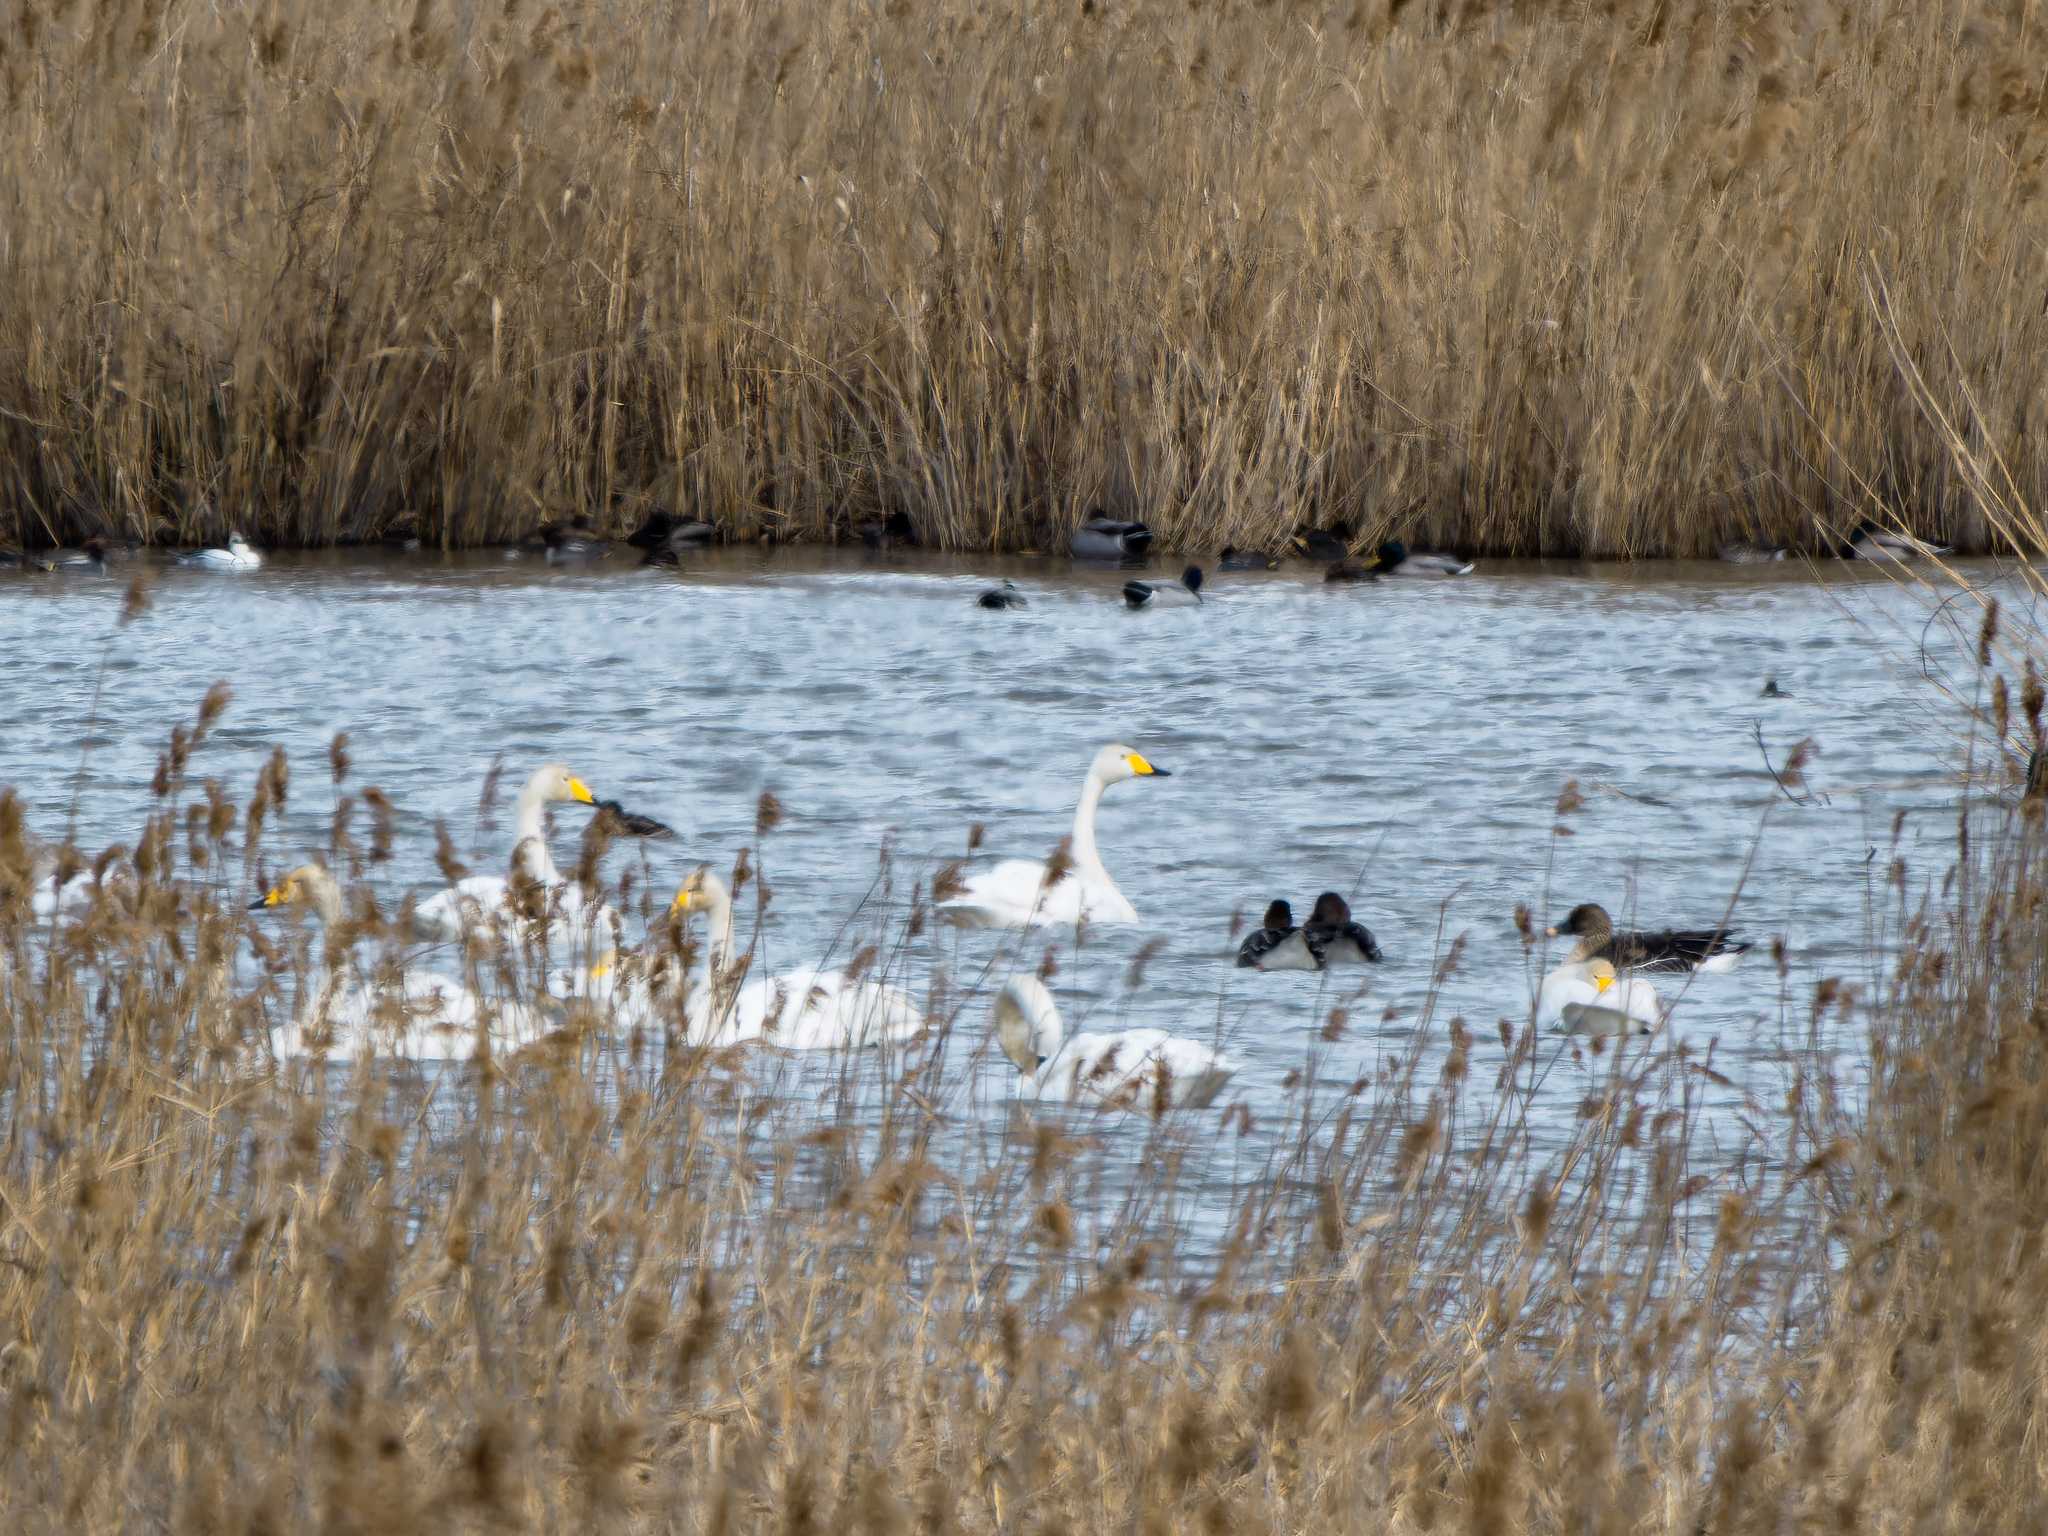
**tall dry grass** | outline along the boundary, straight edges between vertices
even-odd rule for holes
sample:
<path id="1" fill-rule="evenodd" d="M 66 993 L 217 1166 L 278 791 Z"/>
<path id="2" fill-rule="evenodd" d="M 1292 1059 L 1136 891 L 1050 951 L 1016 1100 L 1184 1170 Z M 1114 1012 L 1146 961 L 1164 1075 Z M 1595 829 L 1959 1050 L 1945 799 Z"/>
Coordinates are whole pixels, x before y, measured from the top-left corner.
<path id="1" fill-rule="evenodd" d="M 822 539 L 883 511 L 905 510 L 928 542 L 955 548 L 1053 547 L 1092 504 L 1145 518 L 1178 546 L 1277 545 L 1295 525 L 1341 523 L 1483 553 L 1700 554 L 1733 535 L 1818 546 L 1824 529 L 1883 514 L 1972 549 L 1998 547 L 1906 375 L 1980 403 L 1973 429 L 2039 503 L 2048 461 L 2042 433 L 2043 30 L 2026 6 L 1671 3 L 1558 5 L 1080 0 L 1054 5 L 441 0 L 17 0 L 0 30 L 0 539 L 191 538 L 237 524 L 271 542 L 347 542 L 402 528 L 448 544 L 503 539 L 578 513 L 618 527 L 656 504 L 712 515 L 737 536 Z"/>
<path id="2" fill-rule="evenodd" d="M 135 846 L 95 856 L 103 897 L 76 923 L 36 922 L 25 901 L 34 852 L 17 798 L 0 799 L 0 1508 L 19 1529 L 914 1531 L 1652 1531 L 2037 1529 L 2048 1512 L 2041 1444 L 2048 1203 L 2048 876 L 2040 800 L 1971 810 L 1948 871 L 1874 864 L 1868 974 L 1814 980 L 1758 957 L 1749 984 L 1781 991 L 1793 1070 L 1778 1101 L 1751 1095 L 1703 1137 L 1707 1100 L 1734 1092 L 1706 1045 L 1563 1061 L 1523 1026 L 1483 1034 L 1425 1008 L 1411 1047 L 1350 1088 L 1298 1089 L 1284 1130 L 1220 1185 L 1194 1173 L 1219 1144 L 1259 1145 L 1250 1109 L 1149 1121 L 1003 1112 L 961 1091 L 957 1063 L 984 1030 L 985 983 L 934 978 L 932 1037 L 917 1051 L 845 1064 L 842 1091 L 797 1090 L 766 1053 L 701 1054 L 569 1009 L 554 1043 L 465 1072 L 251 1070 L 252 1053 L 324 948 L 307 929 L 252 933 L 241 902 L 288 853 L 274 833 L 293 775 L 275 758 L 244 800 L 204 775 L 207 737 L 229 704 L 218 690 L 169 738 Z M 352 883 L 351 938 L 381 932 L 373 885 L 389 841 L 337 808 L 327 858 Z M 1842 1074 L 1824 1047 L 1832 1027 L 1869 1040 Z M 2037 687 L 2012 718 L 2039 732 Z"/>

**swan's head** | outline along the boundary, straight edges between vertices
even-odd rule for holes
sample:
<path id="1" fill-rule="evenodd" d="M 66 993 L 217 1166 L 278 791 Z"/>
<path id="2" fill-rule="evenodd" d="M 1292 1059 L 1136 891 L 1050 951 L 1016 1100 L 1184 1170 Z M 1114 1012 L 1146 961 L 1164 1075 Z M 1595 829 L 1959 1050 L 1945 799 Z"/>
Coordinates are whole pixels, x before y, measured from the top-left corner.
<path id="1" fill-rule="evenodd" d="M 1283 899 L 1276 899 L 1270 903 L 1265 912 L 1262 927 L 1271 930 L 1288 930 L 1294 927 L 1290 903 Z"/>
<path id="2" fill-rule="evenodd" d="M 595 805 L 595 798 L 586 784 L 566 767 L 559 764 L 548 764 L 538 770 L 529 782 L 529 787 L 543 802 L 571 802 L 589 805 Z"/>
<path id="3" fill-rule="evenodd" d="M 1010 977 L 997 994 L 991 1013 L 999 1045 L 1021 1072 L 1031 1076 L 1057 1051 L 1062 1035 L 1060 1016 L 1049 989 L 1035 976 L 1025 974 Z"/>
<path id="4" fill-rule="evenodd" d="M 730 891 L 721 878 L 707 865 L 701 865 L 682 882 L 672 903 L 671 912 L 709 911 L 721 906 L 730 906 Z"/>
<path id="5" fill-rule="evenodd" d="M 1604 941 L 1612 935 L 1612 922 L 1604 907 L 1591 903 L 1583 903 L 1574 907 L 1563 921 L 1548 928 L 1547 932 L 1550 937 L 1569 936 Z"/>
<path id="6" fill-rule="evenodd" d="M 1170 771 L 1158 768 L 1134 748 L 1121 744 L 1112 744 L 1101 748 L 1092 765 L 1092 773 L 1102 783 L 1107 784 L 1135 778 L 1154 776 L 1171 776 Z"/>
<path id="7" fill-rule="evenodd" d="M 1351 922 L 1351 913 L 1346 901 L 1338 892 L 1326 891 L 1318 896 L 1309 920 L 1313 924 L 1342 926 Z"/>
<path id="8" fill-rule="evenodd" d="M 284 876 L 261 897 L 251 903 L 248 910 L 255 911 L 314 902 L 323 889 L 333 887 L 332 877 L 318 865 L 309 864 L 293 870 Z"/>
<path id="9" fill-rule="evenodd" d="M 1588 968 L 1587 976 L 1594 986 L 1598 994 L 1605 995 L 1615 984 L 1617 979 L 1613 964 L 1604 959 L 1594 961 Z"/>

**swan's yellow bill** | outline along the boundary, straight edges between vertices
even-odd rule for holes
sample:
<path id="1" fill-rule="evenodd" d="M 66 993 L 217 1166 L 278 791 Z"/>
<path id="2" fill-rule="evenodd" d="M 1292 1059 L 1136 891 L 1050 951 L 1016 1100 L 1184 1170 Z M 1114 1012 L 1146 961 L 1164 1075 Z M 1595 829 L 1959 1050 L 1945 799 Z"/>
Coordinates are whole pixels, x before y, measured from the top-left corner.
<path id="1" fill-rule="evenodd" d="M 1133 774 L 1139 776 L 1165 775 L 1165 771 L 1157 769 L 1141 753 L 1131 752 L 1126 760 Z"/>
<path id="2" fill-rule="evenodd" d="M 584 782 L 579 777 L 571 776 L 568 783 L 568 788 L 571 795 L 576 802 L 586 804 L 595 804 L 593 794 Z"/>

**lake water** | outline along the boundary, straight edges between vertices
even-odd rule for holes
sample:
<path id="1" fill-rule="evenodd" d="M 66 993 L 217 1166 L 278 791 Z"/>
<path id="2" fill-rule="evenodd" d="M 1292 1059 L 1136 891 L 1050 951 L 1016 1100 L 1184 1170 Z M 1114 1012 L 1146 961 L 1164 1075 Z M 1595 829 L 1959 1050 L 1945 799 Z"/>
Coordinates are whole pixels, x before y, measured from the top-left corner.
<path id="1" fill-rule="evenodd" d="M 291 811 L 268 841 L 272 872 L 327 843 L 327 742 L 349 732 L 353 788 L 380 785 L 400 811 L 394 859 L 373 872 L 388 912 L 406 889 L 437 889 L 432 823 L 445 816 L 477 868 L 502 869 L 504 829 L 470 849 L 480 782 L 500 757 L 507 801 L 532 765 L 559 759 L 605 796 L 671 822 L 681 841 L 621 848 L 610 869 L 640 861 L 663 898 L 700 859 L 724 868 L 752 838 L 758 793 L 772 789 L 786 812 L 764 855 L 774 899 L 764 943 L 776 966 L 849 951 L 841 926 L 871 889 L 881 848 L 895 849 L 895 904 L 981 824 L 987 853 L 1043 857 L 1065 832 L 1090 754 L 1110 739 L 1133 744 L 1174 776 L 1112 787 L 1098 823 L 1103 858 L 1145 922 L 1065 944 L 1054 986 L 1071 1028 L 1158 1025 L 1223 1042 L 1245 1065 L 1230 1093 L 1265 1123 L 1286 1122 L 1305 1094 L 1366 1078 L 1412 1042 L 1446 946 L 1465 940 L 1426 1027 L 1462 1016 L 1476 1033 L 1473 1082 L 1502 1054 L 1496 1021 L 1526 1021 L 1535 972 L 1513 923 L 1518 903 L 1543 921 L 1598 900 L 1623 924 L 1713 926 L 1733 900 L 1735 932 L 1789 947 L 1785 980 L 1760 948 L 1735 975 L 1659 984 L 1679 1001 L 1672 1038 L 1716 1050 L 1729 1104 L 1778 1096 L 1818 977 L 1872 981 L 1869 938 L 1898 816 L 1914 881 L 1937 880 L 1953 855 L 1966 721 L 1922 668 L 1968 692 L 1977 616 L 1867 568 L 1485 567 L 1464 581 L 1326 588 L 1314 568 L 1215 578 L 1201 607 L 1133 614 L 1116 597 L 1125 574 L 1044 562 L 980 563 L 744 550 L 710 556 L 678 573 L 469 557 L 278 556 L 252 576 L 163 571 L 149 612 L 109 648 L 96 745 L 79 774 L 80 744 L 123 585 L 120 577 L 0 580 L 0 779 L 23 793 L 37 834 L 59 836 L 76 787 L 80 846 L 134 840 L 163 738 L 217 678 L 234 686 L 234 705 L 193 766 L 243 800 L 273 745 L 295 764 Z M 999 1117 L 1011 1068 L 981 1043 L 991 974 L 1035 964 L 1053 938 L 939 931 L 920 935 L 897 964 L 920 985 L 936 966 L 965 990 L 950 1113 Z M 1388 962 L 1338 979 L 1234 970 L 1232 924 L 1284 895 L 1301 915 L 1324 888 L 1347 892 Z M 1820 746 L 1795 805 L 1766 772 L 1755 730 L 1778 764 L 1807 736 Z M 1581 1094 L 1560 1079 L 1531 1112 L 1561 1138 Z M 982 611 L 974 596 L 1001 575 L 1026 590 L 1024 611 Z M 584 813 L 555 815 L 556 856 L 569 866 Z M 1585 796 L 1560 837 L 1554 807 L 1567 779 Z M 1350 1016 L 1335 1042 L 1320 1036 L 1335 1005 Z M 1132 958 L 1150 944 L 1141 986 L 1128 985 Z"/>

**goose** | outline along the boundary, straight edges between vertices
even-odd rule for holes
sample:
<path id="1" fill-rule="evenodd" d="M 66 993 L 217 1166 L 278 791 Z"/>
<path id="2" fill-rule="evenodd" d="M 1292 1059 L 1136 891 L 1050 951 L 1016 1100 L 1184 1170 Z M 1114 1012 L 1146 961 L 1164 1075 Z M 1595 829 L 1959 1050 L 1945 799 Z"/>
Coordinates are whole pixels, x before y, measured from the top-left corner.
<path id="1" fill-rule="evenodd" d="M 811 965 L 728 987 L 736 955 L 731 895 L 724 881 L 707 866 L 695 870 L 680 886 L 670 911 L 705 914 L 708 929 L 705 955 L 685 980 L 685 1037 L 692 1046 L 717 1047 L 755 1041 L 797 1051 L 849 1049 L 906 1041 L 922 1032 L 925 1022 L 915 1001 L 899 987 Z"/>
<path id="2" fill-rule="evenodd" d="M 1543 978 L 1537 1005 L 1537 1026 L 1561 1033 L 1606 1037 L 1653 1033 L 1665 1020 L 1665 1009 L 1651 982 L 1637 977 L 1618 978 L 1614 966 L 1604 959 L 1562 963 Z"/>
<path id="3" fill-rule="evenodd" d="M 1133 609 L 1152 607 L 1183 606 L 1200 603 L 1203 574 L 1199 566 L 1188 566 L 1179 582 L 1129 581 L 1122 588 L 1123 599 Z"/>
<path id="4" fill-rule="evenodd" d="M 1938 557 L 1950 553 L 1949 547 L 1930 543 L 1904 533 L 1890 531 L 1867 519 L 1858 524 L 1848 541 L 1837 546 L 1838 558 L 1897 563 Z"/>
<path id="5" fill-rule="evenodd" d="M 1010 580 L 1004 580 L 999 586 L 983 590 L 977 598 L 977 606 L 986 609 L 1021 609 L 1027 606 L 1025 597 Z"/>
<path id="6" fill-rule="evenodd" d="M 369 1057 L 399 1057 L 417 1060 L 471 1060 L 486 1037 L 493 1052 L 516 1051 L 545 1037 L 552 1027 L 538 1012 L 514 1001 L 484 999 L 458 981 L 429 970 L 408 966 L 390 980 L 352 981 L 323 967 L 306 990 L 296 1018 L 270 1031 L 271 1048 L 275 1059 L 321 1056 L 336 1062 Z M 344 919 L 339 887 L 326 869 L 310 863 L 294 870 L 249 906 L 252 912 L 295 906 L 311 906 L 331 936 Z"/>
<path id="7" fill-rule="evenodd" d="M 957 926 L 1011 929 L 1066 924 L 1127 924 L 1139 921 L 1136 912 L 1111 879 L 1099 856 L 1095 834 L 1096 813 L 1103 792 L 1108 785 L 1135 778 L 1172 776 L 1126 745 L 1112 744 L 1099 749 L 1084 780 L 1067 847 L 1069 867 L 1048 885 L 1049 867 L 1043 860 L 1009 859 L 967 878 L 960 893 L 936 904 L 939 914 Z"/>
<path id="8" fill-rule="evenodd" d="M 1462 562 L 1453 557 L 1436 553 L 1408 551 L 1401 540 L 1384 541 L 1378 548 L 1375 570 L 1381 576 L 1434 578 L 1467 575 L 1475 568 L 1474 562 Z"/>
<path id="9" fill-rule="evenodd" d="M 1550 937 L 1575 937 L 1578 941 L 1567 958 L 1572 962 L 1606 960 L 1623 969 L 1674 972 L 1696 970 L 1713 973 L 1730 972 L 1754 943 L 1734 938 L 1722 930 L 1616 931 L 1606 910 L 1597 904 L 1585 903 L 1574 906 L 1563 921 L 1546 929 Z"/>
<path id="10" fill-rule="evenodd" d="M 563 878 L 549 852 L 546 839 L 546 806 L 566 802 L 595 805 L 595 798 L 582 780 L 560 764 L 548 764 L 536 770 L 525 783 L 516 802 L 511 868 L 525 881 L 538 885 L 547 895 L 550 912 L 582 925 L 599 925 L 616 919 L 607 906 L 587 901 L 580 886 Z M 472 875 L 422 901 L 413 912 L 413 932 L 425 942 L 460 942 L 469 931 L 494 928 L 515 916 L 510 880 L 499 875 Z"/>
<path id="11" fill-rule="evenodd" d="M 883 519 L 867 521 L 861 524 L 858 531 L 863 544 L 870 549 L 880 550 L 898 547 L 917 548 L 919 543 L 914 525 L 906 512 L 898 508 Z"/>
<path id="12" fill-rule="evenodd" d="M 1347 903 L 1339 893 L 1327 890 L 1317 898 L 1310 917 L 1301 930 L 1304 943 L 1316 962 L 1314 968 L 1322 969 L 1330 965 L 1380 964 L 1382 953 L 1368 930 L 1354 921 Z"/>
<path id="13" fill-rule="evenodd" d="M 1279 562 L 1275 557 L 1254 551 L 1240 550 L 1226 544 L 1217 561 L 1217 569 L 1227 572 L 1251 572 L 1277 569 Z"/>
<path id="14" fill-rule="evenodd" d="M 1110 1033 L 1081 1033 L 1064 1039 L 1060 1015 L 1048 988 L 1033 975 L 1014 975 L 1005 982 L 991 1007 L 994 1029 L 1000 1047 L 1021 1072 L 1020 1098 L 1141 1111 L 1204 1107 L 1212 1103 L 1239 1066 L 1235 1060 L 1200 1043 L 1150 1028 Z"/>
<path id="15" fill-rule="evenodd" d="M 1142 522 L 1116 520 L 1098 511 L 1091 514 L 1071 538 L 1070 551 L 1075 559 L 1119 561 L 1144 557 L 1155 537 Z"/>
<path id="16" fill-rule="evenodd" d="M 1342 560 L 1350 554 L 1352 532 L 1347 526 L 1339 524 L 1327 529 L 1305 528 L 1298 530 L 1289 541 L 1299 554 L 1310 561 L 1325 563 Z"/>
<path id="17" fill-rule="evenodd" d="M 1261 926 L 1248 935 L 1240 946 L 1236 963 L 1238 967 L 1265 970 L 1314 970 L 1318 968 L 1298 927 L 1294 924 L 1290 904 L 1283 899 L 1275 899 L 1266 909 Z"/>
<path id="18" fill-rule="evenodd" d="M 1716 556 L 1722 562 L 1745 565 L 1779 562 L 1788 558 L 1788 549 L 1781 545 L 1770 545 L 1744 540 L 1738 540 L 1720 546 Z"/>
<path id="19" fill-rule="evenodd" d="M 210 547 L 188 552 L 178 557 L 179 564 L 202 569 L 247 571 L 260 568 L 264 562 L 262 554 L 247 543 L 238 532 L 230 531 L 224 547 Z"/>

